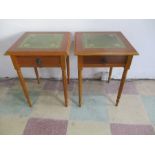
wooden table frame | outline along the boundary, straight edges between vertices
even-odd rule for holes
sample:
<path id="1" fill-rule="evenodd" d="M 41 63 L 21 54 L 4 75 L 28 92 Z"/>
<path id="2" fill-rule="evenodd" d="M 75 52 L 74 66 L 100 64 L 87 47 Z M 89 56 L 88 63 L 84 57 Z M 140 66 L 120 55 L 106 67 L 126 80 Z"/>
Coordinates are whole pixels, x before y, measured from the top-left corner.
<path id="1" fill-rule="evenodd" d="M 83 68 L 98 67 L 110 67 L 108 82 L 110 82 L 113 67 L 123 67 L 124 69 L 121 80 L 117 96 L 116 103 L 116 105 L 117 107 L 121 96 L 124 84 L 126 79 L 127 73 L 130 68 L 133 56 L 134 55 L 138 55 L 138 54 L 134 48 L 132 46 L 122 34 L 121 32 L 100 32 L 103 33 L 112 33 L 119 35 L 127 46 L 128 46 L 129 50 L 128 51 L 123 53 L 122 49 L 119 53 L 119 49 L 118 52 L 108 51 L 104 49 L 100 49 L 100 51 L 96 49 L 96 50 L 90 52 L 91 49 L 82 49 L 82 47 L 81 43 L 78 43 L 81 41 L 81 37 L 84 32 L 77 32 L 75 35 L 75 55 L 77 55 L 78 59 L 78 75 L 79 85 L 78 83 L 79 91 L 79 105 L 81 108 L 82 102 L 82 72 Z M 87 32 L 85 33 L 89 33 L 91 32 Z M 102 60 L 103 58 L 103 62 Z M 99 64 L 98 62 L 99 60 Z"/>
<path id="2" fill-rule="evenodd" d="M 23 38 L 24 37 L 30 33 L 38 33 L 36 32 L 27 32 L 6 52 L 6 55 L 10 55 L 11 58 L 15 69 L 17 72 L 22 89 L 26 99 L 29 106 L 32 107 L 32 104 L 29 96 L 28 89 L 23 77 L 21 70 L 22 67 L 33 67 L 34 69 L 38 84 L 40 83 L 38 70 L 36 69 L 39 67 L 60 67 L 62 71 L 63 84 L 64 90 L 65 105 L 67 108 L 68 104 L 68 98 L 67 83 L 69 83 L 70 75 L 70 62 L 69 57 L 70 39 L 70 33 L 66 32 L 65 31 L 66 37 L 66 45 L 64 50 L 60 51 L 44 51 L 33 52 L 36 50 L 28 51 L 30 52 L 22 51 L 16 51 L 16 47 Z M 40 33 L 45 33 L 43 32 L 37 32 Z M 51 32 L 45 32 L 48 33 L 53 33 Z M 67 74 L 66 76 L 66 72 L 67 70 Z"/>

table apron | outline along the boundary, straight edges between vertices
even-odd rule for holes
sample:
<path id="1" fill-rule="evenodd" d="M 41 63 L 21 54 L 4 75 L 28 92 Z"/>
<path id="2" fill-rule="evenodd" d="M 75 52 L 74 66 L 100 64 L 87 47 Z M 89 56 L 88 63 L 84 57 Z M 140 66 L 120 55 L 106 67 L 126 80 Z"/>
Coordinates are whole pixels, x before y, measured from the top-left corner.
<path id="1" fill-rule="evenodd" d="M 82 59 L 82 66 L 85 67 L 113 67 L 111 66 L 116 67 L 123 67 L 125 66 L 127 62 L 127 58 L 129 57 L 126 56 L 83 56 Z"/>
<path id="2" fill-rule="evenodd" d="M 17 56 L 15 57 L 17 65 L 20 67 L 61 67 L 61 57 L 59 56 Z"/>

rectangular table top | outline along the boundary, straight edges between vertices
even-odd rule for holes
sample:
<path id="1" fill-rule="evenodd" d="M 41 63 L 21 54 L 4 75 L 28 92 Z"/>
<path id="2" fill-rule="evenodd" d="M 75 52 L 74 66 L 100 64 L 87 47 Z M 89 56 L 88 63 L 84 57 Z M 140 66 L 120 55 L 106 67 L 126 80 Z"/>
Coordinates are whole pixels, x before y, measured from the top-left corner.
<path id="1" fill-rule="evenodd" d="M 26 32 L 10 47 L 6 53 L 6 54 L 11 55 L 33 55 L 38 54 L 45 55 L 43 54 L 58 55 L 69 54 L 70 37 L 70 33 L 68 32 Z"/>
<path id="2" fill-rule="evenodd" d="M 134 48 L 129 42 L 123 35 L 121 32 L 77 32 L 75 35 L 75 54 L 78 55 L 136 55 L 138 54 L 136 50 Z"/>

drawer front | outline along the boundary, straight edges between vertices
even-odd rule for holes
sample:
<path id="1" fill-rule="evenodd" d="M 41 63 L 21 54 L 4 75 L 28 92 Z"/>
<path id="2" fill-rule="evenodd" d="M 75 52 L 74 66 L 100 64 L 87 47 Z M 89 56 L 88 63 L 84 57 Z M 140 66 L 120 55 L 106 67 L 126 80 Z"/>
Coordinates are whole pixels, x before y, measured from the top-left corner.
<path id="1" fill-rule="evenodd" d="M 84 56 L 83 59 L 83 64 L 86 66 L 91 66 L 95 65 L 98 66 L 96 65 L 103 66 L 101 65 L 106 66 L 110 65 L 119 66 L 124 66 L 126 64 L 127 60 L 127 56 Z"/>
<path id="2" fill-rule="evenodd" d="M 39 57 L 35 56 L 17 56 L 16 58 L 17 62 L 20 67 L 60 67 L 61 63 L 60 62 L 60 57 L 56 56 L 51 56 L 53 57 L 47 56 L 39 56 L 41 57 L 37 56 Z"/>

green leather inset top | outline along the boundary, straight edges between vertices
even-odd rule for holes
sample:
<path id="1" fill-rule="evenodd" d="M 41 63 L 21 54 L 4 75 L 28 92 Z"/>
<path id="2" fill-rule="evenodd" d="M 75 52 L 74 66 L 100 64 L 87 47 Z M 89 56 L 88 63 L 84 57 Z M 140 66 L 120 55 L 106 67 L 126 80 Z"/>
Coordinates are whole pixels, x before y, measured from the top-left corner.
<path id="1" fill-rule="evenodd" d="M 64 34 L 31 34 L 27 36 L 21 43 L 18 47 L 19 48 L 29 48 L 32 49 L 30 48 L 34 49 L 32 48 L 45 49 L 57 49 L 61 48 L 62 42 L 64 38 Z"/>
<path id="2" fill-rule="evenodd" d="M 119 37 L 113 34 L 103 34 L 97 33 L 93 34 L 92 32 L 92 34 L 88 33 L 84 33 L 82 39 L 82 43 L 84 48 L 124 48 L 126 47 L 124 43 L 123 43 Z"/>

